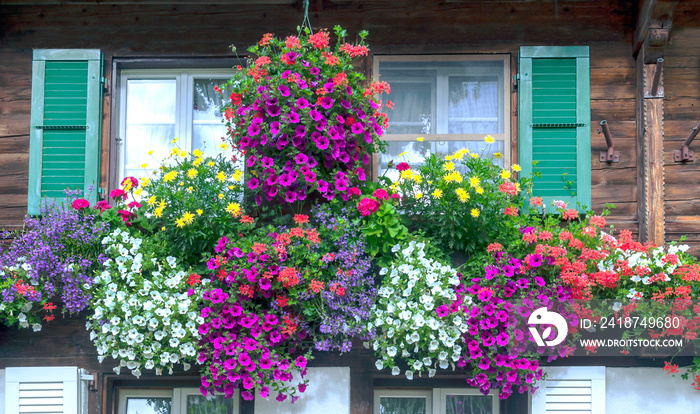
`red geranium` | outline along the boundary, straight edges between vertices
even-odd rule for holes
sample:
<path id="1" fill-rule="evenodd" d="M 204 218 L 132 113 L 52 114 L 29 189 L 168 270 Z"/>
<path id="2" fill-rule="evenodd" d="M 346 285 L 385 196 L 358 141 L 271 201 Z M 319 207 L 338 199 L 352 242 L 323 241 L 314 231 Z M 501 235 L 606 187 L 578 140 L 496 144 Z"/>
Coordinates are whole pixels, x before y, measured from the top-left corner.
<path id="1" fill-rule="evenodd" d="M 73 209 L 78 210 L 85 208 L 89 208 L 90 204 L 88 200 L 81 198 L 77 198 L 79 199 L 74 200 L 71 205 Z"/>

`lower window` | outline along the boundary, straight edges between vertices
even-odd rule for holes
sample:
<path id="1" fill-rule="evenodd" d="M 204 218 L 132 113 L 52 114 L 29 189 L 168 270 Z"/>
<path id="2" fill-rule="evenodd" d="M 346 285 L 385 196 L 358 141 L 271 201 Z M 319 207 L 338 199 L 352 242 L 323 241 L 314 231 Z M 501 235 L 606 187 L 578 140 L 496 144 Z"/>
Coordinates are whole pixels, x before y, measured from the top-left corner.
<path id="1" fill-rule="evenodd" d="M 374 414 L 498 414 L 498 402 L 495 394 L 483 395 L 478 390 L 455 388 L 437 388 L 429 390 L 416 389 L 412 390 L 405 389 L 375 390 L 374 399 Z"/>
<path id="2" fill-rule="evenodd" d="M 176 388 L 172 389 L 123 389 L 119 391 L 117 414 L 237 414 L 239 410 L 237 393 L 233 398 L 225 399 L 223 395 L 216 395 L 202 396 L 198 388 Z"/>

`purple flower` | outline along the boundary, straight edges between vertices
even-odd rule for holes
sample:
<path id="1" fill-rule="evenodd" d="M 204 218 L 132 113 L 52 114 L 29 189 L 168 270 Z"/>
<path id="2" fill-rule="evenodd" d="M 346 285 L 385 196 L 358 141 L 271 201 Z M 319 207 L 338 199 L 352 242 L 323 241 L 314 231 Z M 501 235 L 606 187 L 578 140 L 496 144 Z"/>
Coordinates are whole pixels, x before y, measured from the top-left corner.
<path id="1" fill-rule="evenodd" d="M 304 154 L 300 154 L 302 153 L 295 155 L 295 161 L 297 165 L 299 165 L 306 164 L 308 157 Z"/>
<path id="2" fill-rule="evenodd" d="M 341 100 L 340 105 L 344 108 L 349 110 L 350 108 L 351 110 L 351 102 L 347 100 Z"/>
<path id="3" fill-rule="evenodd" d="M 262 166 L 265 168 L 269 168 L 273 166 L 274 164 L 274 162 L 272 158 L 268 157 L 264 157 L 263 159 L 262 157 Z"/>
<path id="4" fill-rule="evenodd" d="M 351 129 L 352 133 L 355 134 L 359 134 L 363 132 L 364 131 L 363 126 L 361 122 L 356 122 L 352 124 Z"/>
<path id="5" fill-rule="evenodd" d="M 324 119 L 323 115 L 318 111 L 314 109 L 313 109 L 309 111 L 309 115 L 311 118 L 313 120 L 317 122 L 322 121 L 320 120 Z"/>
<path id="6" fill-rule="evenodd" d="M 536 253 L 535 254 L 529 255 L 529 260 L 528 264 L 532 267 L 539 267 L 542 263 L 542 256 Z"/>
<path id="7" fill-rule="evenodd" d="M 324 180 L 318 180 L 318 191 L 322 193 L 326 193 L 327 192 L 329 188 L 329 184 Z"/>
<path id="8" fill-rule="evenodd" d="M 280 129 L 280 122 L 276 121 L 270 124 L 270 133 L 271 133 L 273 137 L 277 135 Z"/>
<path id="9" fill-rule="evenodd" d="M 318 75 L 320 72 L 319 68 L 315 67 L 313 67 L 310 69 L 310 73 L 313 75 Z"/>
<path id="10" fill-rule="evenodd" d="M 441 318 L 447 316 L 449 312 L 449 307 L 446 305 L 440 305 L 440 306 L 436 308 L 436 312 L 439 317 Z"/>
<path id="11" fill-rule="evenodd" d="M 326 109 L 330 109 L 333 105 L 334 101 L 334 99 L 329 96 L 325 96 L 321 101 L 321 106 Z"/>
<path id="12" fill-rule="evenodd" d="M 259 180 L 256 178 L 254 177 L 249 180 L 248 185 L 251 190 L 256 189 L 259 185 Z"/>
<path id="13" fill-rule="evenodd" d="M 305 98 L 301 97 L 302 98 L 297 99 L 296 104 L 299 108 L 304 108 L 308 107 L 309 103 L 308 102 Z"/>
<path id="14" fill-rule="evenodd" d="M 292 203 L 296 201 L 297 197 L 297 196 L 296 192 L 290 190 L 285 193 L 285 199 L 288 203 Z"/>
<path id="15" fill-rule="evenodd" d="M 321 136 L 316 142 L 315 140 L 316 146 L 317 146 L 319 150 L 324 150 L 328 148 L 329 144 L 329 140 L 325 136 Z"/>
<path id="16" fill-rule="evenodd" d="M 281 109 L 279 106 L 275 105 L 272 105 L 267 107 L 267 112 L 269 116 L 275 117 L 281 114 Z"/>

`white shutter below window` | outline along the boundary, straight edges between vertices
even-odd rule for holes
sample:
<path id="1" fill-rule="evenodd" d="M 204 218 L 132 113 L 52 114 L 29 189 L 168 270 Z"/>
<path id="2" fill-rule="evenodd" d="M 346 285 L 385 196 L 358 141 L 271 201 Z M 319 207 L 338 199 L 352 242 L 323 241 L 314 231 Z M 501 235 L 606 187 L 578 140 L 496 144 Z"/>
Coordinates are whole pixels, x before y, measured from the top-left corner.
<path id="1" fill-rule="evenodd" d="M 31 413 L 62 414 L 76 414 L 83 405 L 81 399 L 81 389 L 80 377 L 83 372 L 76 367 L 7 367 L 5 374 L 5 414 Z"/>
<path id="2" fill-rule="evenodd" d="M 532 395 L 532 414 L 605 414 L 605 367 L 547 367 L 543 370 L 547 373 L 547 379 L 538 383 L 539 389 Z"/>

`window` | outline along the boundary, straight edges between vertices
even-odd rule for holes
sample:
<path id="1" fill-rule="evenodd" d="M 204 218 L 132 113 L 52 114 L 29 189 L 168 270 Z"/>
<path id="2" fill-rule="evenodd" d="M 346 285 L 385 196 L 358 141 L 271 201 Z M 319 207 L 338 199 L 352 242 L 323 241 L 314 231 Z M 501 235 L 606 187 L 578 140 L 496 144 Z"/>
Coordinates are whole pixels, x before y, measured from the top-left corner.
<path id="1" fill-rule="evenodd" d="M 524 175 L 528 176 L 532 171 L 532 162 L 537 161 L 535 168 L 542 176 L 533 178 L 533 194 L 541 197 L 548 206 L 555 200 L 566 201 L 573 209 L 579 204 L 591 207 L 590 87 L 589 62 L 589 48 L 585 46 L 569 47 L 521 47 L 520 52 L 519 108 L 519 161 Z"/>
<path id="2" fill-rule="evenodd" d="M 375 390 L 374 399 L 374 414 L 498 414 L 499 406 L 496 394 L 493 392 L 485 396 L 475 389 L 451 388 L 437 388 L 430 390 L 423 390 L 419 389 L 411 390 L 407 389 L 393 390 Z"/>
<path id="3" fill-rule="evenodd" d="M 235 414 L 239 412 L 237 391 L 233 398 L 226 399 L 221 395 L 202 396 L 198 388 L 176 388 L 172 389 L 120 389 L 118 397 L 118 414 Z"/>
<path id="4" fill-rule="evenodd" d="M 227 81 L 233 74 L 232 69 L 148 69 L 125 69 L 120 72 L 119 101 L 119 130 L 118 134 L 120 138 L 119 179 L 129 175 L 139 177 L 145 175 L 141 164 L 148 164 L 149 171 L 158 166 L 157 162 L 165 158 L 176 145 L 183 150 L 192 151 L 199 148 L 205 155 L 214 155 L 220 151 L 221 140 L 226 134 L 221 108 L 224 103 L 221 95 L 214 91 L 214 87 Z M 171 142 L 178 137 L 177 144 Z M 153 155 L 147 154 L 152 150 Z"/>
<path id="5" fill-rule="evenodd" d="M 379 76 L 379 80 L 389 82 L 392 94 L 380 97 L 385 103 L 389 100 L 394 103 L 394 109 L 388 111 L 389 127 L 384 137 L 388 144 L 388 151 L 375 161 L 375 174 L 380 175 L 385 172 L 389 161 L 399 162 L 404 161 L 413 165 L 420 164 L 428 153 L 449 154 L 461 148 L 493 157 L 496 152 L 503 155 L 495 161 L 502 166 L 510 160 L 510 122 L 509 57 L 501 55 L 476 56 L 375 56 L 374 74 Z M 490 135 L 497 141 L 489 146 L 484 141 L 485 135 Z M 418 136 L 425 139 L 421 142 L 417 141 Z"/>

